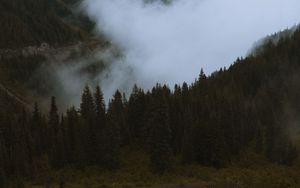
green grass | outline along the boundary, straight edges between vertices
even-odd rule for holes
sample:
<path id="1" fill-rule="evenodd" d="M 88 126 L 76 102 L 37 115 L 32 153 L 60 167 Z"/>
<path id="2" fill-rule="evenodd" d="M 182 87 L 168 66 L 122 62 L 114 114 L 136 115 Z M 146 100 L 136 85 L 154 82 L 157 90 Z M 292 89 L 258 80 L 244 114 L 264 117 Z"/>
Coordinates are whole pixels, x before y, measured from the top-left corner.
<path id="1" fill-rule="evenodd" d="M 64 187 L 77 188 L 119 188 L 142 187 L 153 187 L 157 188 L 176 187 L 193 187 L 191 186 L 200 187 L 233 188 L 231 187 L 244 188 L 252 187 L 259 188 L 265 188 L 300 187 L 300 165 L 296 163 L 293 167 L 281 166 L 270 163 L 256 155 L 247 153 L 238 160 L 240 162 L 234 162 L 226 168 L 218 169 L 196 165 L 181 165 L 174 160 L 174 166 L 168 171 L 163 174 L 156 174 L 149 166 L 149 159 L 147 155 L 141 152 L 136 152 L 125 149 L 123 152 L 123 160 L 120 169 L 113 172 L 99 169 L 94 167 L 90 167 L 83 169 L 79 169 L 72 167 L 67 167 L 58 171 L 50 171 L 38 177 L 32 182 L 28 182 L 25 187 L 32 188 L 42 188 L 44 181 L 48 180 L 53 188 L 59 187 L 60 178 L 64 178 L 66 183 Z"/>

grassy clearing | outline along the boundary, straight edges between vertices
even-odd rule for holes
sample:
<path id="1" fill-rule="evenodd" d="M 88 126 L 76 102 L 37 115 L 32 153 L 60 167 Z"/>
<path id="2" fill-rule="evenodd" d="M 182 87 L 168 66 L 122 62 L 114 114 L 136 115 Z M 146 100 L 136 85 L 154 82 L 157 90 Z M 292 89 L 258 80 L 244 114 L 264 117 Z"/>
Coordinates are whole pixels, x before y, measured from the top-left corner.
<path id="1" fill-rule="evenodd" d="M 143 152 L 133 152 L 129 150 L 125 150 L 121 168 L 113 172 L 99 169 L 94 167 L 90 167 L 83 169 L 79 169 L 72 167 L 68 167 L 58 171 L 50 171 L 35 178 L 35 180 L 26 184 L 25 188 L 42 188 L 45 181 L 50 182 L 52 188 L 58 188 L 62 177 L 65 181 L 65 187 L 76 188 L 128 188 L 135 187 L 172 188 L 184 187 L 189 188 L 204 188 L 208 187 L 219 188 L 231 188 L 235 187 L 248 188 L 248 187 L 265 188 L 300 187 L 300 165 L 296 164 L 292 167 L 280 166 L 266 162 L 263 158 L 248 153 L 241 157 L 236 163 L 234 162 L 226 168 L 218 169 L 196 165 L 174 165 L 174 167 L 163 174 L 156 174 L 149 166 L 149 159 Z M 176 158 L 173 162 L 176 164 Z"/>

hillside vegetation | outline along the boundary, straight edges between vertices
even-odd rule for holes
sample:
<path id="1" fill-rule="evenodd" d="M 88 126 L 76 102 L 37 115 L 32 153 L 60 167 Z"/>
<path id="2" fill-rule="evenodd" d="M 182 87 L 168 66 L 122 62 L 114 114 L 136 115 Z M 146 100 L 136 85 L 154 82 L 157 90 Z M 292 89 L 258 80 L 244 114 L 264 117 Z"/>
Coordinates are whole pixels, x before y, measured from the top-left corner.
<path id="1" fill-rule="evenodd" d="M 37 96 L 50 96 L 54 89 L 60 92 L 61 84 L 52 75 L 51 62 L 47 61 L 47 55 L 36 54 L 27 56 L 9 54 L 0 59 L 0 187 L 18 188 L 29 187 L 96 187 L 275 187 L 300 187 L 300 170 L 299 155 L 300 139 L 300 29 L 295 28 L 269 37 L 247 57 L 237 59 L 230 67 L 222 68 L 208 76 L 201 69 L 194 83 L 189 84 L 185 83 L 172 86 L 157 84 L 148 92 L 135 85 L 129 97 L 117 90 L 107 105 L 104 101 L 101 86 L 92 88 L 87 85 L 82 91 L 80 107 L 72 107 L 60 114 L 63 104 L 55 96 L 49 97 L 49 106 L 44 114 L 41 104 L 27 105 L 36 102 L 37 98 L 26 97 L 29 91 L 38 93 Z M 38 46 L 43 42 L 49 43 L 51 47 L 59 47 L 79 41 L 86 41 L 91 35 L 92 23 L 71 8 L 78 0 L 0 0 L 0 51 L 19 50 L 31 45 Z M 106 63 L 97 62 L 83 67 L 77 74 L 100 73 Z M 75 50 L 73 55 L 79 58 L 91 52 L 83 45 L 87 52 L 83 53 L 76 46 L 69 51 Z M 99 45 L 105 48 L 110 44 L 101 39 Z M 92 44 L 97 49 L 98 42 Z M 72 57 L 71 52 L 65 59 Z M 92 56 L 90 62 L 95 60 Z"/>
<path id="2" fill-rule="evenodd" d="M 75 41 L 81 40 L 87 37 L 87 31 L 92 28 L 92 24 L 88 19 L 69 8 L 71 3 L 75 3 L 72 1 L 50 0 L 1 0 L 0 5 L 0 23 L 1 27 L 0 34 L 0 49 L 14 48 L 18 48 L 33 45 L 39 45 L 44 42 L 54 45 L 55 44 L 59 45 Z"/>
<path id="3" fill-rule="evenodd" d="M 52 96 L 48 115 L 42 114 L 37 103 L 32 112 L 22 108 L 20 104 L 11 105 L 11 113 L 1 110 L 0 159 L 1 186 L 8 186 L 12 181 L 19 186 L 24 186 L 23 181 L 32 182 L 38 185 L 46 183 L 51 184 L 60 181 L 79 186 L 96 187 L 106 183 L 110 187 L 137 186 L 185 182 L 196 183 L 211 183 L 217 187 L 248 187 L 283 187 L 298 187 L 298 163 L 300 94 L 299 74 L 300 70 L 300 28 L 291 35 L 282 37 L 275 43 L 271 40 L 266 40 L 256 53 L 245 58 L 239 58 L 228 68 L 221 69 L 208 76 L 201 70 L 198 79 L 192 84 L 176 85 L 172 91 L 168 86 L 158 84 L 150 91 L 144 91 L 136 85 L 133 89 L 132 94 L 127 98 L 117 90 L 107 108 L 104 103 L 102 92 L 99 86 L 93 90 L 88 86 L 84 88 L 79 109 L 72 107 L 62 115 L 58 114 L 59 105 Z M 144 178 L 137 175 L 138 169 L 147 169 L 141 174 L 148 174 L 149 178 L 139 185 L 130 184 Z M 139 166 L 135 168 L 130 158 L 133 152 L 136 156 L 136 161 Z M 11 100 L 9 96 L 3 94 L 4 103 Z M 186 173 L 193 169 L 193 174 Z M 217 179 L 209 179 L 216 175 Z M 83 185 L 79 180 L 86 181 Z M 275 177 L 279 181 L 272 181 Z M 89 182 L 96 183 L 89 186 Z"/>
<path id="4" fill-rule="evenodd" d="M 28 104 L 32 104 L 36 101 L 43 101 L 45 97 L 51 97 L 51 92 L 58 91 L 62 91 L 62 86 L 57 77 L 57 71 L 54 67 L 72 62 L 74 64 L 87 56 L 92 56 L 96 49 L 104 49 L 110 46 L 106 39 L 99 37 L 96 40 L 92 34 L 93 24 L 79 9 L 78 0 L 4 0 L 0 2 L 0 83 L 2 87 L 1 92 L 9 91 L 17 96 Z M 98 66 L 104 66 L 98 62 L 92 62 Z M 47 48 L 41 49 L 42 44 Z M 60 96 L 64 96 L 63 91 Z"/>

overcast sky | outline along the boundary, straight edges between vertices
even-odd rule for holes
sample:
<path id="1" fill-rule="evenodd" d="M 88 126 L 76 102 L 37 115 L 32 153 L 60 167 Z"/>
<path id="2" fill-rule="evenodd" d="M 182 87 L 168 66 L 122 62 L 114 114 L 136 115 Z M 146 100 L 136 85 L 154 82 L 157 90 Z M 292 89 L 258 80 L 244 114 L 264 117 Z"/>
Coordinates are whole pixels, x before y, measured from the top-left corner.
<path id="1" fill-rule="evenodd" d="M 112 42 L 116 44 L 124 50 L 125 58 L 123 63 L 133 68 L 135 74 L 136 82 L 147 88 L 151 86 L 156 82 L 167 83 L 171 85 L 185 81 L 192 82 L 198 75 L 201 67 L 203 67 L 205 72 L 210 73 L 222 67 L 230 65 L 238 56 L 245 56 L 248 51 L 252 46 L 254 42 L 269 34 L 291 27 L 300 22 L 300 0 L 177 0 L 172 5 L 164 6 L 158 3 L 144 5 L 141 0 L 84 0 L 83 5 L 88 14 L 97 24 L 97 31 L 105 34 Z M 123 83 L 118 80 L 110 81 L 111 83 L 115 83 L 118 88 Z M 128 73 L 117 77 L 126 79 Z"/>

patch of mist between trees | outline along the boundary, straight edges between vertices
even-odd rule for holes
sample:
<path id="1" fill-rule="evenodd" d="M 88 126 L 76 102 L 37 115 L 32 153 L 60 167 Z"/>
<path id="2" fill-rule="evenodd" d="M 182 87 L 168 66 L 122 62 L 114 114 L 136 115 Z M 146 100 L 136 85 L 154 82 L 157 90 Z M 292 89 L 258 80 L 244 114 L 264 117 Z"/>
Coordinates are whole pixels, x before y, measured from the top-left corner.
<path id="1" fill-rule="evenodd" d="M 24 86 L 31 97 L 32 97 L 31 102 L 38 102 L 41 110 L 45 111 L 49 109 L 50 97 L 55 96 L 59 105 L 59 109 L 62 113 L 68 108 L 72 106 L 79 107 L 82 93 L 85 85 L 89 85 L 92 90 L 98 85 L 101 86 L 106 104 L 107 104 L 117 89 L 128 95 L 131 91 L 136 79 L 134 71 L 131 67 L 124 63 L 124 57 L 119 49 L 112 45 L 110 47 L 102 48 L 102 47 L 91 50 L 92 51 L 76 46 L 63 50 L 59 53 L 48 57 L 46 61 L 40 63 L 28 80 L 24 80 Z"/>
<path id="2" fill-rule="evenodd" d="M 185 81 L 192 82 L 199 72 L 202 66 L 206 71 L 211 72 L 232 62 L 236 57 L 242 55 L 241 51 L 247 50 L 250 44 L 254 41 L 253 37 L 259 35 L 254 33 L 253 36 L 246 40 L 240 40 L 253 31 L 250 30 L 243 34 L 244 29 L 250 29 L 254 24 L 250 22 L 250 26 L 237 28 L 236 20 L 232 21 L 228 21 L 228 26 L 224 27 L 216 21 L 220 21 L 219 18 L 214 19 L 209 23 L 205 21 L 204 16 L 212 16 L 210 10 L 211 5 L 207 1 L 191 2 L 190 4 L 180 0 L 175 1 L 167 6 L 157 1 L 153 2 L 148 5 L 141 3 L 137 5 L 135 0 L 122 0 L 123 10 L 118 13 L 119 7 L 113 7 L 114 5 L 105 0 L 97 2 L 85 0 L 82 10 L 87 11 L 90 17 L 95 21 L 97 26 L 95 31 L 96 35 L 104 36 L 112 42 L 122 49 L 123 56 L 117 53 L 112 48 L 104 50 L 100 48 L 98 51 L 82 57 L 75 55 L 75 58 L 71 58 L 66 62 L 52 64 L 53 76 L 58 80 L 56 89 L 52 90 L 53 95 L 57 96 L 58 100 L 63 106 L 68 107 L 72 105 L 78 106 L 83 87 L 87 84 L 93 87 L 98 84 L 102 87 L 106 103 L 117 89 L 129 94 L 134 83 L 149 90 L 156 82 L 173 84 Z M 260 30 L 259 34 L 266 33 L 266 27 Z M 220 8 L 213 0 L 212 3 L 217 9 Z M 227 11 L 220 10 L 219 16 Z M 119 20 L 123 13 L 126 18 Z M 242 10 L 234 11 L 233 15 L 242 11 Z M 136 24 L 131 25 L 130 21 L 135 21 Z M 111 16 L 110 20 L 106 20 L 107 16 Z M 109 5 L 100 7 L 103 3 Z M 199 27 L 194 23 L 199 21 Z M 205 37 L 208 32 L 210 37 Z M 203 10 L 203 12 L 197 12 L 197 10 Z M 130 23 L 124 25 L 127 20 Z M 136 20 L 137 16 L 142 17 Z M 120 2 L 114 0 L 110 2 Z M 116 27 L 116 23 L 121 25 Z M 248 1 L 247 4 L 252 5 Z M 129 11 L 133 9 L 133 13 Z"/>
<path id="3" fill-rule="evenodd" d="M 95 32 L 100 33 L 124 50 L 124 63 L 131 67 L 135 74 L 137 84 L 145 89 L 149 89 L 158 82 L 163 84 L 167 83 L 171 85 L 185 81 L 192 82 L 199 73 L 200 68 L 204 68 L 205 72 L 209 74 L 221 67 L 226 67 L 233 63 L 236 58 L 246 55 L 250 47 L 255 40 L 273 32 L 297 23 L 300 15 L 296 7 L 300 7 L 300 3 L 294 0 L 289 0 L 289 2 L 283 2 L 278 0 L 254 1 L 222 0 L 224 1 L 210 0 L 177 0 L 170 3 L 161 3 L 161 1 L 157 1 L 129 0 L 103 0 L 99 1 L 87 0 L 83 0 L 81 7 L 96 24 Z"/>
<path id="4" fill-rule="evenodd" d="M 123 57 L 120 52 L 120 50 L 113 46 L 111 46 L 104 49 L 96 49 L 92 51 L 86 51 L 83 53 L 81 49 L 76 47 L 72 48 L 60 53 L 60 54 L 49 57 L 46 61 L 40 63 L 39 65 L 29 78 L 23 82 L 32 102 L 38 102 L 41 110 L 46 112 L 49 108 L 51 96 L 55 96 L 59 106 L 59 111 L 63 112 L 68 108 L 74 105 L 77 109 L 79 106 L 82 92 L 85 85 L 89 85 L 93 91 L 96 85 L 100 85 L 103 91 L 106 104 L 118 88 L 123 93 L 129 94 L 132 88 L 131 84 L 136 79 L 132 69 L 128 65 L 123 62 Z"/>
<path id="5" fill-rule="evenodd" d="M 300 118 L 298 115 L 299 111 L 291 107 L 290 104 L 287 103 L 285 106 L 284 111 L 284 117 L 285 121 L 284 122 L 285 126 L 283 126 L 287 128 L 287 133 L 288 137 L 292 143 L 296 145 L 298 150 L 300 149 L 300 144 L 299 146 L 300 140 L 299 138 L 300 134 Z"/>
<path id="6" fill-rule="evenodd" d="M 300 110 L 300 106 L 299 105 L 294 103 L 293 101 L 295 101 L 299 100 L 300 92 L 297 88 L 299 88 L 300 78 L 300 74 L 296 71 L 292 71 L 294 72 L 290 72 L 289 78 L 290 78 L 288 82 L 284 82 L 284 84 L 288 86 L 285 87 L 290 89 L 287 91 L 292 94 L 289 98 L 285 97 L 285 98 L 282 103 L 283 103 L 283 112 L 282 116 L 284 127 L 286 127 L 288 136 L 292 142 L 297 148 L 299 152 L 300 146 L 300 118 L 299 114 Z"/>
<path id="7" fill-rule="evenodd" d="M 71 60 L 68 62 L 61 63 L 53 67 L 55 71 L 54 76 L 58 81 L 59 86 L 52 91 L 57 97 L 58 102 L 63 103 L 63 108 L 67 108 L 73 105 L 78 108 L 80 101 L 82 92 L 85 85 L 89 85 L 92 90 L 98 85 L 100 85 L 102 89 L 104 97 L 106 104 L 118 88 L 122 92 L 128 94 L 131 90 L 132 85 L 129 83 L 133 83 L 135 79 L 135 76 L 132 69 L 127 65 L 123 61 L 122 57 L 116 55 L 115 49 L 109 48 L 110 49 L 101 50 L 80 58 Z"/>

